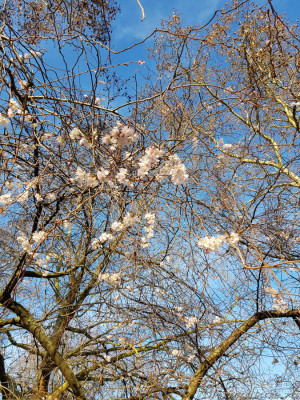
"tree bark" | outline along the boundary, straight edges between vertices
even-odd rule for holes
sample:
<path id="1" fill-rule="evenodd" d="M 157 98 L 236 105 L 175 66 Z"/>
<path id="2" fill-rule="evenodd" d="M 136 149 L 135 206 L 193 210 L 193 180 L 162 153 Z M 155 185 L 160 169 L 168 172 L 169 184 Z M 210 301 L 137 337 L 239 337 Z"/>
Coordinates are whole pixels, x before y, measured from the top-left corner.
<path id="1" fill-rule="evenodd" d="M 49 338 L 41 327 L 35 320 L 31 314 L 21 305 L 15 301 L 11 301 L 7 304 L 7 308 L 8 308 L 20 317 L 20 325 L 34 336 L 34 337 L 41 345 L 44 348 L 55 364 L 60 370 L 63 375 L 69 384 L 74 394 L 78 399 L 85 400 L 85 396 L 82 388 L 78 380 L 73 372 L 65 360 L 62 356 L 57 350 L 57 348 Z"/>
<path id="2" fill-rule="evenodd" d="M 286 312 L 270 311 L 264 311 L 256 313 L 239 327 L 232 332 L 229 337 L 222 342 L 219 347 L 212 351 L 205 361 L 201 363 L 198 369 L 192 378 L 185 394 L 183 395 L 182 400 L 192 400 L 194 397 L 201 383 L 203 378 L 211 367 L 212 367 L 219 358 L 223 356 L 228 349 L 242 336 L 250 329 L 260 321 L 265 319 L 272 318 L 279 318 L 290 317 L 294 319 L 297 317 L 300 317 L 300 311 L 296 310 L 291 310 Z"/>
<path id="3" fill-rule="evenodd" d="M 1 387 L 2 399 L 5 400 L 9 400 L 10 394 L 10 392 L 8 382 L 8 377 L 5 371 L 5 364 L 3 355 L 0 352 L 0 380 L 2 388 Z"/>

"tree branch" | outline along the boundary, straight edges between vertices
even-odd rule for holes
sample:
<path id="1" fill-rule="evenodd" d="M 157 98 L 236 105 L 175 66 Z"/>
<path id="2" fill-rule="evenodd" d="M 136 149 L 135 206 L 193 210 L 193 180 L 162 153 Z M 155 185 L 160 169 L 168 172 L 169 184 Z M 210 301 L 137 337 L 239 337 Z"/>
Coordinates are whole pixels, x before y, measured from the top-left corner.
<path id="1" fill-rule="evenodd" d="M 221 345 L 211 352 L 211 354 L 207 357 L 205 361 L 201 363 L 198 369 L 190 381 L 188 388 L 182 399 L 183 400 L 192 400 L 194 397 L 200 385 L 203 378 L 211 367 L 213 366 L 218 359 L 222 357 L 225 353 L 235 342 L 255 325 L 260 321 L 265 319 L 272 318 L 281 318 L 290 317 L 294 319 L 297 317 L 300 317 L 300 311 L 296 310 L 290 310 L 286 312 L 270 311 L 263 311 L 256 313 L 239 327 L 232 332 L 229 337 L 222 342 Z"/>

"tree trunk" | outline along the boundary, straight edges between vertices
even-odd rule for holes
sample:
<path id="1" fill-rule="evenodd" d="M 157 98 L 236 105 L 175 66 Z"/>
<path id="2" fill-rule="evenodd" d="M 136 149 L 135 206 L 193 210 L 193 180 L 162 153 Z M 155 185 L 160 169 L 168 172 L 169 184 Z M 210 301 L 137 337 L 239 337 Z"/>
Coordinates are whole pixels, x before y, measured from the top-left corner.
<path id="1" fill-rule="evenodd" d="M 4 358 L 2 354 L 0 352 L 0 380 L 2 388 L 1 389 L 2 396 L 2 400 L 9 400 L 10 396 L 10 392 L 8 384 L 8 377 L 5 371 L 5 367 Z"/>

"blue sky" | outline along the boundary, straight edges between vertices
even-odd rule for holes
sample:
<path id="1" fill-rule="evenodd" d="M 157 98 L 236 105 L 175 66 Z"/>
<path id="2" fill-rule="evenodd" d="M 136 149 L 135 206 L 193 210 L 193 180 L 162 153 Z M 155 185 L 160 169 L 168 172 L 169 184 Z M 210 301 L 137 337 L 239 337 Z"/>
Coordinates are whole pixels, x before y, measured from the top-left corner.
<path id="1" fill-rule="evenodd" d="M 142 39 L 151 33 L 154 29 L 159 27 L 161 19 L 167 19 L 173 12 L 180 13 L 184 25 L 200 25 L 208 21 L 215 11 L 224 7 L 226 0 L 139 0 L 145 11 L 145 20 L 141 23 L 141 10 L 136 0 L 120 0 L 119 3 L 121 9 L 121 13 L 117 15 L 116 20 L 113 25 L 113 29 L 112 42 L 115 43 L 115 49 L 120 49 Z M 300 17 L 300 0 L 271 0 L 275 8 L 280 13 L 286 13 L 289 18 L 294 21 Z M 267 3 L 267 0 L 257 0 L 256 3 L 260 5 Z"/>
<path id="2" fill-rule="evenodd" d="M 224 4 L 224 0 L 170 0 L 139 0 L 145 11 L 145 20 L 141 22 L 142 12 L 136 0 L 120 0 L 121 13 L 117 17 L 114 27 L 113 37 L 121 43 L 128 44 L 142 39 L 153 31 L 154 29 L 159 27 L 162 19 L 167 19 L 174 11 L 181 14 L 184 25 L 190 25 L 201 24 L 207 20 L 216 9 L 220 8 Z"/>
<path id="3" fill-rule="evenodd" d="M 155 28 L 159 28 L 162 20 L 168 20 L 172 15 L 174 11 L 181 16 L 183 26 L 191 25 L 194 26 L 205 24 L 213 15 L 216 10 L 221 10 L 224 6 L 227 0 L 139 0 L 145 11 L 145 19 L 141 22 L 142 13 L 137 0 L 116 0 L 121 9 L 112 25 L 111 46 L 113 50 L 119 51 L 128 47 L 142 40 L 147 36 L 152 33 Z M 135 83 L 140 90 L 146 84 L 149 70 L 154 67 L 153 61 L 148 58 L 148 47 L 153 46 L 153 41 L 149 40 L 145 44 L 137 46 L 130 50 L 115 56 L 111 54 L 111 60 L 112 64 L 129 63 L 128 66 L 120 66 L 113 70 L 124 80 L 128 78 L 133 86 L 131 91 L 135 92 L 136 88 Z M 300 0 L 271 0 L 278 13 L 286 13 L 289 19 L 294 22 L 300 14 Z M 90 91 L 90 80 L 82 77 L 81 82 L 83 87 Z M 113 103 L 117 106 L 126 103 L 126 99 L 118 99 Z M 104 86 L 98 94 L 105 99 L 107 94 Z M 47 54 L 52 58 L 48 62 L 53 65 L 54 61 L 52 51 Z M 257 0 L 256 3 L 260 5 L 267 3 L 267 0 Z M 137 60 L 145 60 L 145 65 L 139 66 Z M 78 65 L 79 70 L 86 70 L 86 65 Z M 61 60 L 59 56 L 56 61 L 60 66 Z M 125 109 L 120 109 L 121 114 L 126 113 Z M 71 61 L 73 56 L 72 50 L 69 55 Z M 51 47 L 48 42 L 47 46 L 50 51 Z M 107 105 L 104 100 L 103 105 Z"/>
<path id="4" fill-rule="evenodd" d="M 155 28 L 159 28 L 162 20 L 167 20 L 175 12 L 180 14 L 183 26 L 192 25 L 203 25 L 211 18 L 216 10 L 221 10 L 224 6 L 227 0 L 139 0 L 145 11 L 145 19 L 141 22 L 142 13 L 137 0 L 119 0 L 118 3 L 121 9 L 112 26 L 111 46 L 113 50 L 118 51 L 126 48 L 143 39 L 147 36 L 152 33 Z M 152 40 L 148 40 L 144 45 L 140 45 L 131 50 L 116 56 L 112 56 L 112 63 L 129 62 L 136 61 L 127 67 L 122 67 L 118 69 L 118 74 L 121 74 L 123 78 L 136 75 L 139 82 L 143 80 L 139 73 L 146 75 L 148 70 L 153 64 L 148 58 L 148 52 L 147 48 L 152 46 Z M 300 15 L 300 0 L 271 0 L 276 11 L 280 14 L 285 13 L 288 18 L 294 23 Z M 256 0 L 256 4 L 263 5 L 267 3 L 267 0 Z M 138 59 L 146 61 L 146 65 L 140 66 L 137 64 Z"/>

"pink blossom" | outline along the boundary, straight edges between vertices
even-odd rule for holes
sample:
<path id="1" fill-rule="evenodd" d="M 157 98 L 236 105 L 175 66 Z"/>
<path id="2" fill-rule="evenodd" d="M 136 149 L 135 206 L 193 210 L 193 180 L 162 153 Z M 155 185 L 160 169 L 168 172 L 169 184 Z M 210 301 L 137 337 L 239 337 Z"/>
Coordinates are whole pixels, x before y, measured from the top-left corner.
<path id="1" fill-rule="evenodd" d="M 104 169 L 105 168 L 101 168 L 97 173 L 97 179 L 102 183 L 106 181 L 107 179 L 107 175 L 109 175 L 109 171 Z"/>
<path id="2" fill-rule="evenodd" d="M 128 172 L 126 168 L 120 168 L 120 169 L 117 175 L 116 174 L 116 178 L 118 182 L 127 186 L 130 187 L 132 186 L 132 184 L 127 177 L 127 174 Z"/>
<path id="3" fill-rule="evenodd" d="M 110 145 L 111 150 L 115 150 L 117 146 L 118 147 L 130 145 L 136 141 L 137 139 L 137 135 L 133 130 L 133 129 L 127 126 L 123 126 L 120 122 L 117 122 L 115 126 L 111 129 L 110 133 L 106 134 L 102 139 L 102 143 L 105 144 Z"/>
<path id="4" fill-rule="evenodd" d="M 163 150 L 159 150 L 159 149 L 153 146 L 150 147 L 145 150 L 145 155 L 139 160 L 138 165 L 139 165 L 138 176 L 142 178 L 146 175 L 147 175 L 149 171 L 154 165 L 158 163 L 160 158 L 163 156 L 164 152 Z"/>

